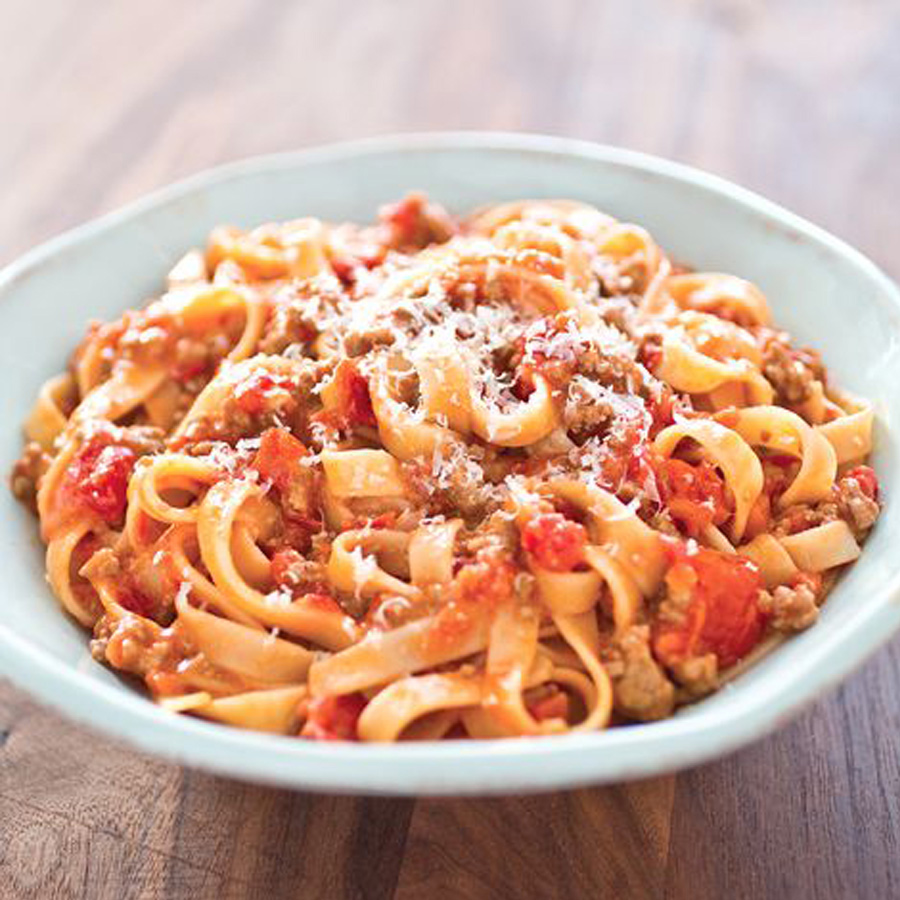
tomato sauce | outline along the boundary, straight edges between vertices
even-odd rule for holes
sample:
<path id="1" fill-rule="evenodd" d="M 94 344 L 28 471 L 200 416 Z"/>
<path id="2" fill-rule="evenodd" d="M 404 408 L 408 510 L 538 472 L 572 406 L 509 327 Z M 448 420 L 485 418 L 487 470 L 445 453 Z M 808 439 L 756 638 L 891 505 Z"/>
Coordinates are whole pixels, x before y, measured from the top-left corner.
<path id="1" fill-rule="evenodd" d="M 731 517 L 731 510 L 725 483 L 714 466 L 705 461 L 694 465 L 675 458 L 659 459 L 656 464 L 657 483 L 661 499 L 672 517 L 689 537 L 699 537 L 705 528 L 710 525 L 721 526 Z"/>
<path id="2" fill-rule="evenodd" d="M 426 639 L 432 650 L 455 644 L 514 594 L 514 583 L 518 570 L 509 557 L 495 550 L 480 553 L 476 560 L 461 567 L 454 580 L 450 598 L 438 611 Z"/>
<path id="3" fill-rule="evenodd" d="M 260 369 L 254 372 L 244 381 L 237 386 L 234 393 L 234 400 L 240 410 L 251 415 L 258 415 L 266 412 L 291 400 L 297 389 L 296 383 L 292 376 L 274 373 Z"/>
<path id="4" fill-rule="evenodd" d="M 538 721 L 543 721 L 551 719 L 560 719 L 567 720 L 569 713 L 569 698 L 562 690 L 555 690 L 544 697 L 531 703 L 527 707 L 533 718 Z"/>
<path id="5" fill-rule="evenodd" d="M 302 737 L 318 740 L 358 740 L 357 727 L 359 718 L 367 703 L 362 694 L 354 693 L 340 696 L 326 696 L 314 698 L 308 703 L 307 719 L 301 731 Z"/>
<path id="6" fill-rule="evenodd" d="M 565 518 L 561 513 L 542 513 L 531 518 L 521 527 L 521 540 L 523 549 L 532 557 L 536 565 L 551 572 L 569 572 L 584 563 L 584 552 L 587 541 L 587 532 L 583 525 Z"/>

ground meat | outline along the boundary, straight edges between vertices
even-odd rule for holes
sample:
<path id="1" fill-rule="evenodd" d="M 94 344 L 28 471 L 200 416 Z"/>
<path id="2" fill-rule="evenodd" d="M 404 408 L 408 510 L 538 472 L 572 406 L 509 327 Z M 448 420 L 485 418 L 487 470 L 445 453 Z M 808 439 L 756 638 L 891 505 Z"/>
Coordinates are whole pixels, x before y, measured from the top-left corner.
<path id="1" fill-rule="evenodd" d="M 36 442 L 30 442 L 25 447 L 22 455 L 13 466 L 10 478 L 11 489 L 15 497 L 35 512 L 38 482 L 50 465 L 50 458 Z"/>
<path id="2" fill-rule="evenodd" d="M 839 509 L 835 502 L 824 501 L 817 504 L 797 504 L 789 507 L 776 518 L 772 527 L 772 532 L 775 537 L 781 537 L 793 534 L 834 521 L 841 517 Z"/>
<path id="3" fill-rule="evenodd" d="M 233 445 L 243 438 L 257 437 L 268 428 L 288 426 L 308 444 L 310 439 L 308 432 L 310 415 L 322 407 L 312 393 L 319 382 L 331 369 L 332 363 L 302 360 L 292 367 L 289 381 L 259 390 L 254 389 L 253 374 L 245 381 L 236 385 L 232 393 L 212 415 L 199 416 L 191 421 L 174 443 L 175 448 L 198 456 L 197 445 L 208 447 L 211 442 Z M 260 378 L 263 384 L 266 378 L 264 373 Z"/>
<path id="4" fill-rule="evenodd" d="M 406 258 L 391 253 L 386 269 L 391 276 L 379 276 L 378 280 L 358 281 L 337 315 L 329 318 L 326 329 L 319 325 L 321 331 L 327 331 L 335 346 L 342 346 L 345 355 L 355 357 L 364 355 L 376 348 L 408 343 L 413 340 L 429 325 L 443 325 L 448 311 L 448 296 L 439 288 L 444 287 L 437 276 L 425 282 L 405 287 L 397 286 L 391 303 L 379 302 L 389 278 L 402 274 L 406 266 Z M 431 293 L 421 293 L 432 288 Z"/>
<path id="5" fill-rule="evenodd" d="M 840 519 L 846 521 L 857 539 L 862 539 L 878 518 L 880 511 L 879 503 L 867 495 L 856 479 L 846 476 L 837 481 L 832 490 L 831 498 L 813 505 L 799 504 L 790 507 L 780 514 L 773 524 L 772 532 L 777 537 L 790 535 Z"/>
<path id="6" fill-rule="evenodd" d="M 599 303 L 600 315 L 604 321 L 630 337 L 634 337 L 637 327 L 637 307 L 629 297 L 606 297 Z"/>
<path id="7" fill-rule="evenodd" d="M 115 442 L 130 449 L 138 456 L 150 455 L 162 452 L 164 445 L 164 439 L 165 435 L 163 429 L 153 426 L 143 426 L 135 425 L 121 428 Z"/>
<path id="8" fill-rule="evenodd" d="M 460 516 L 469 522 L 481 521 L 498 507 L 502 500 L 501 492 L 486 478 L 484 466 L 471 449 L 454 443 L 439 448 L 431 459 L 414 459 L 401 464 L 407 484 L 425 506 L 426 515 Z"/>
<path id="9" fill-rule="evenodd" d="M 824 380 L 824 369 L 818 357 L 812 350 L 795 350 L 776 336 L 768 340 L 764 347 L 763 356 L 763 373 L 774 389 L 779 402 L 789 405 L 801 404 L 811 396 L 812 389 L 814 382 Z"/>
<path id="10" fill-rule="evenodd" d="M 259 349 L 264 353 L 272 355 L 283 353 L 290 346 L 298 346 L 305 348 L 318 332 L 305 310 L 291 304 L 279 306 L 274 309 L 261 339 Z"/>
<path id="11" fill-rule="evenodd" d="M 837 482 L 834 489 L 835 499 L 840 516 L 848 523 L 857 538 L 862 537 L 874 524 L 880 513 L 879 503 L 865 493 L 856 479 L 851 477 L 844 477 Z"/>
<path id="12" fill-rule="evenodd" d="M 458 231 L 456 224 L 443 207 L 438 204 L 429 202 L 423 193 L 411 193 L 398 202 L 384 206 L 379 212 L 379 224 L 382 243 L 391 249 L 406 252 L 415 252 L 431 244 L 445 242 Z"/>
<path id="13" fill-rule="evenodd" d="M 118 579 L 121 575 L 122 566 L 115 552 L 110 547 L 104 547 L 93 553 L 89 560 L 81 570 L 80 574 L 86 578 Z"/>
<path id="14" fill-rule="evenodd" d="M 614 390 L 617 393 L 628 394 L 637 392 L 643 385 L 644 379 L 642 371 L 631 356 L 623 352 L 606 352 L 592 341 L 585 353 L 579 355 L 577 361 L 577 373 Z"/>
<path id="15" fill-rule="evenodd" d="M 168 652 L 168 645 L 166 641 L 160 641 L 160 629 L 145 619 L 130 614 L 126 614 L 118 618 L 111 619 L 104 615 L 98 621 L 94 630 L 94 638 L 91 643 L 91 652 L 95 659 L 108 662 L 116 668 L 144 677 L 153 668 L 159 665 Z"/>
<path id="16" fill-rule="evenodd" d="M 643 295 L 656 269 L 643 255 L 632 256 L 628 261 L 617 261 L 609 257 L 602 256 L 594 260 L 592 267 L 599 283 L 601 292 L 604 297 L 627 296 L 639 297 Z"/>
<path id="17" fill-rule="evenodd" d="M 187 443 L 179 442 L 178 447 L 179 451 L 187 455 L 196 457 L 207 456 L 218 449 L 222 449 L 231 450 L 230 446 L 223 442 L 211 440 L 198 440 Z"/>
<path id="18" fill-rule="evenodd" d="M 689 609 L 693 600 L 693 596 L 689 588 L 679 585 L 677 589 L 673 589 L 665 584 L 657 611 L 657 617 L 660 622 L 680 626 L 686 623 Z"/>
<path id="19" fill-rule="evenodd" d="M 235 409 L 223 408 L 221 416 L 202 416 L 192 420 L 177 441 L 177 450 L 188 450 L 192 444 L 200 440 L 205 446 L 208 442 L 223 443 L 232 445 L 242 438 L 259 434 L 274 422 L 262 422 L 254 428 L 254 417 Z"/>
<path id="20" fill-rule="evenodd" d="M 298 596 L 303 594 L 320 592 L 328 583 L 327 566 L 323 562 L 311 559 L 307 559 L 297 554 L 284 568 L 278 579 L 279 584 L 290 589 L 291 593 Z"/>
<path id="21" fill-rule="evenodd" d="M 224 445 L 233 445 L 243 437 L 250 435 L 251 416 L 243 413 L 240 421 L 234 416 L 215 416 L 205 415 L 196 417 L 190 421 L 184 431 L 173 443 L 173 447 L 179 451 L 194 456 L 206 455 L 213 447 Z"/>
<path id="22" fill-rule="evenodd" d="M 692 699 L 705 696 L 718 688 L 718 664 L 715 654 L 710 653 L 701 656 L 688 658 L 677 663 L 672 667 L 672 674 L 681 686 L 687 698 Z"/>
<path id="23" fill-rule="evenodd" d="M 565 390 L 574 376 L 579 375 L 619 394 L 634 394 L 645 388 L 645 374 L 634 358 L 634 350 L 616 329 L 603 327 L 586 336 L 567 316 L 557 316 L 554 320 L 542 319 L 529 326 L 520 343 L 519 350 L 511 361 L 511 367 L 517 368 L 519 378 L 529 382 L 536 374 L 543 376 L 555 390 Z"/>
<path id="24" fill-rule="evenodd" d="M 643 721 L 664 718 L 672 713 L 675 693 L 674 687 L 652 655 L 649 642 L 649 629 L 645 626 L 633 626 L 614 642 L 611 648 L 604 653 L 604 661 L 613 682 L 614 699 L 617 710 L 629 718 Z"/>
<path id="25" fill-rule="evenodd" d="M 615 416 L 615 407 L 609 400 L 604 398 L 595 383 L 581 376 L 577 376 L 569 382 L 563 414 L 563 420 L 567 433 L 580 436 L 596 435 L 604 432 Z"/>
<path id="26" fill-rule="evenodd" d="M 393 345 L 397 337 L 396 331 L 388 325 L 378 325 L 366 330 L 349 332 L 344 336 L 343 347 L 346 355 L 353 358 L 365 355 L 375 348 Z"/>
<path id="27" fill-rule="evenodd" d="M 159 361 L 169 355 L 175 340 L 175 324 L 171 314 L 152 310 L 127 310 L 118 321 L 102 325 L 97 333 L 104 342 L 115 348 L 115 357 L 126 357 L 141 362 Z"/>
<path id="28" fill-rule="evenodd" d="M 504 515 L 493 514 L 484 524 L 474 531 L 461 533 L 458 539 L 458 551 L 462 557 L 473 558 L 480 552 L 490 548 L 501 551 L 507 554 L 514 554 L 519 546 L 519 534 L 517 526 Z"/>
<path id="29" fill-rule="evenodd" d="M 810 585 L 801 582 L 793 587 L 782 585 L 770 592 L 766 591 L 760 593 L 759 608 L 770 617 L 770 624 L 773 629 L 783 632 L 792 632 L 804 630 L 810 626 L 817 620 L 819 611 L 816 599 L 816 593 Z"/>
<path id="30" fill-rule="evenodd" d="M 331 275 L 323 275 L 303 282 L 293 288 L 293 293 L 286 298 L 282 293 L 276 297 L 272 311 L 260 341 L 260 351 L 270 355 L 281 354 L 292 348 L 292 355 L 308 355 L 309 345 L 319 334 L 323 325 L 339 318 L 348 301 L 340 282 Z"/>
<path id="31" fill-rule="evenodd" d="M 678 528 L 675 524 L 668 510 L 664 508 L 658 509 L 651 507 L 653 511 L 647 515 L 650 526 L 655 530 L 675 538 L 682 538 L 682 535 Z M 643 515 L 645 511 L 642 506 L 638 513 Z"/>

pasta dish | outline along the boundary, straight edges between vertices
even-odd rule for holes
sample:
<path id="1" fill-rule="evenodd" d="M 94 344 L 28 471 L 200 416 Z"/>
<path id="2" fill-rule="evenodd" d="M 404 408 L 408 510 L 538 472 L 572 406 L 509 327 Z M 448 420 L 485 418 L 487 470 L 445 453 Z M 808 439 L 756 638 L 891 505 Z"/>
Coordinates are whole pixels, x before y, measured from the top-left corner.
<path id="1" fill-rule="evenodd" d="M 762 291 L 735 275 L 694 272 L 670 260 L 645 230 L 572 200 L 537 200 L 497 204 L 457 219 L 421 194 L 409 194 L 365 227 L 306 218 L 244 230 L 221 226 L 173 267 L 162 296 L 110 323 L 92 322 L 64 373 L 45 382 L 25 426 L 28 443 L 12 474 L 12 490 L 39 515 L 49 583 L 65 610 L 91 632 L 93 657 L 140 679 L 164 708 L 236 726 L 314 739 L 377 741 L 552 735 L 658 719 L 715 690 L 784 635 L 810 627 L 841 568 L 854 561 L 879 512 L 879 484 L 869 465 L 873 409 L 833 385 L 819 355 L 774 326 Z"/>

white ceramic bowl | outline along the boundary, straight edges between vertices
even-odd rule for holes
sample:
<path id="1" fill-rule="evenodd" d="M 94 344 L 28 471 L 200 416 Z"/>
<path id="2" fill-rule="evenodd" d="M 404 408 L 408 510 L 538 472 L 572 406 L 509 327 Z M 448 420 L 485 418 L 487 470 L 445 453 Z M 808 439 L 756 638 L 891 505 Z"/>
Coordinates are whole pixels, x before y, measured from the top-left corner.
<path id="1" fill-rule="evenodd" d="M 0 610 L 0 671 L 70 716 L 180 762 L 248 779 L 321 790 L 410 794 L 518 792 L 620 780 L 672 770 L 719 756 L 765 734 L 849 673 L 900 626 L 900 505 L 896 504 L 900 405 L 900 296 L 895 286 L 869 261 L 838 239 L 764 199 L 711 175 L 636 153 L 557 138 L 469 133 L 394 137 L 251 160 L 201 174 L 49 242 L 0 274 L 0 358 L 5 359 L 0 409 L 0 462 L 6 471 L 20 451 L 20 425 L 42 380 L 61 368 L 91 317 L 111 318 L 158 291 L 166 269 L 187 247 L 201 244 L 212 226 L 225 222 L 244 225 L 311 214 L 331 220 L 370 220 L 379 204 L 421 188 L 454 210 L 464 211 L 489 201 L 539 196 L 578 198 L 647 228 L 674 257 L 696 267 L 736 273 L 757 283 L 768 296 L 777 320 L 799 339 L 820 349 L 837 383 L 875 401 L 878 415 L 876 465 L 887 499 L 886 508 L 861 557 L 829 598 L 818 625 L 794 638 L 719 693 L 663 722 L 570 737 L 374 746 L 312 742 L 246 732 L 167 713 L 88 655 L 88 635 L 62 613 L 45 582 L 42 550 L 33 519 L 4 491 L 0 492 L 0 557 L 5 585 Z"/>

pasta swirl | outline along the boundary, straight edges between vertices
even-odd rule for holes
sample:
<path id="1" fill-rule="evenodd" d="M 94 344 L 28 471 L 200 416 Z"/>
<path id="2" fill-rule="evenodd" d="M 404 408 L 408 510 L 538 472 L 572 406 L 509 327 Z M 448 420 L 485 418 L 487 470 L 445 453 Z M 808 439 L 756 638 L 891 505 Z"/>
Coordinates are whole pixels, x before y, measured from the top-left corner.
<path id="1" fill-rule="evenodd" d="M 873 406 L 834 388 L 818 355 L 773 328 L 767 300 L 759 288 L 732 274 L 688 271 L 672 262 L 647 230 L 576 201 L 544 199 L 495 204 L 458 219 L 419 193 L 385 207 L 371 226 L 337 225 L 307 217 L 245 230 L 225 225 L 174 265 L 160 298 L 109 323 L 92 325 L 64 373 L 46 381 L 24 426 L 28 444 L 12 475 L 13 490 L 38 513 L 50 585 L 65 611 L 91 632 L 94 658 L 141 678 L 156 701 L 171 712 L 297 738 L 378 742 L 558 735 L 659 718 L 717 688 L 774 637 L 810 626 L 841 568 L 856 560 L 881 508 L 878 480 L 866 460 L 878 436 Z"/>

